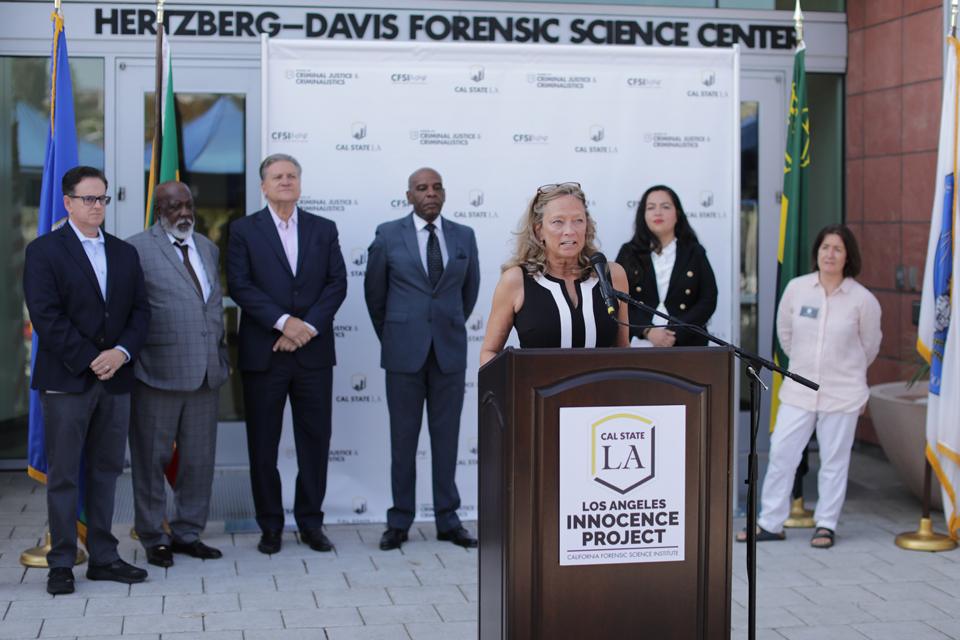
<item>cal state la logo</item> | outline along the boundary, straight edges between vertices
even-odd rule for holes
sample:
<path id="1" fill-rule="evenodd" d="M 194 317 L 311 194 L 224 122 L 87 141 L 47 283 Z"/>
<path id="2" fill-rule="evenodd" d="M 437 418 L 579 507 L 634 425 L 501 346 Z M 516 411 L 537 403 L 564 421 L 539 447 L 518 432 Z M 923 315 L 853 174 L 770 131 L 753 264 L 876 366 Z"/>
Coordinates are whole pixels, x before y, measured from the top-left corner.
<path id="1" fill-rule="evenodd" d="M 604 138 L 604 129 L 603 125 L 596 124 L 590 126 L 589 133 L 589 137 L 592 141 L 597 142 L 601 142 Z"/>
<path id="2" fill-rule="evenodd" d="M 714 196 L 712 192 L 713 191 L 705 190 L 700 192 L 700 205 L 704 207 L 710 207 L 714 202 Z"/>
<path id="3" fill-rule="evenodd" d="M 367 387 L 367 378 L 364 374 L 358 373 L 351 376 L 351 388 L 357 391 L 361 391 Z"/>
<path id="4" fill-rule="evenodd" d="M 478 437 L 472 437 L 468 439 L 468 451 L 474 455 L 478 455 L 479 451 L 479 441 Z"/>
<path id="5" fill-rule="evenodd" d="M 474 189 L 469 192 L 468 197 L 469 204 L 474 207 L 478 207 L 482 205 L 484 201 L 484 195 L 482 190 L 478 189 Z"/>
<path id="6" fill-rule="evenodd" d="M 357 514 L 360 515 L 364 513 L 368 510 L 367 501 L 364 497 L 355 497 L 352 501 L 352 511 Z"/>
<path id="7" fill-rule="evenodd" d="M 355 122 L 351 124 L 351 136 L 356 139 L 360 140 L 366 137 L 367 133 L 367 125 L 362 122 Z"/>
<path id="8" fill-rule="evenodd" d="M 484 315 L 477 313 L 473 313 L 468 319 L 467 324 L 469 329 L 473 331 L 477 331 L 481 330 L 484 326 Z"/>
<path id="9" fill-rule="evenodd" d="M 715 71 L 711 69 L 704 69 L 701 74 L 701 80 L 703 85 L 709 87 L 716 83 L 716 78 Z"/>
<path id="10" fill-rule="evenodd" d="M 656 450 L 655 442 L 656 430 L 656 421 L 652 419 L 630 411 L 625 411 L 600 418 L 591 424 L 591 480 L 622 495 L 626 494 L 654 478 Z"/>
<path id="11" fill-rule="evenodd" d="M 360 248 L 353 248 L 351 252 L 351 261 L 354 265 L 358 266 L 362 266 L 366 264 L 367 260 L 367 253 L 366 249 Z"/>
<path id="12" fill-rule="evenodd" d="M 472 65 L 470 68 L 470 79 L 476 82 L 480 82 L 484 79 L 485 75 L 484 68 L 482 65 Z"/>

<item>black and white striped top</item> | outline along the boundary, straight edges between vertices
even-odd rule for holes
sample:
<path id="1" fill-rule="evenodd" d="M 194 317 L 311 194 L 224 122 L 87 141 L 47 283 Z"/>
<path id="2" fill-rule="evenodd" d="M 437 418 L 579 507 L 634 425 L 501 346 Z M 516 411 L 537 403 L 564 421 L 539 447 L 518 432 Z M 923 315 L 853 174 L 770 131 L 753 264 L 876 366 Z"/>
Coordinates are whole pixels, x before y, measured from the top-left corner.
<path id="1" fill-rule="evenodd" d="M 570 298 L 564 281 L 545 274 L 534 277 L 524 273 L 524 303 L 515 316 L 514 325 L 517 330 L 521 348 L 577 348 L 610 347 L 614 345 L 619 326 L 606 312 L 596 275 L 584 282 L 576 281 L 577 296 L 580 302 L 579 306 L 574 306 Z"/>

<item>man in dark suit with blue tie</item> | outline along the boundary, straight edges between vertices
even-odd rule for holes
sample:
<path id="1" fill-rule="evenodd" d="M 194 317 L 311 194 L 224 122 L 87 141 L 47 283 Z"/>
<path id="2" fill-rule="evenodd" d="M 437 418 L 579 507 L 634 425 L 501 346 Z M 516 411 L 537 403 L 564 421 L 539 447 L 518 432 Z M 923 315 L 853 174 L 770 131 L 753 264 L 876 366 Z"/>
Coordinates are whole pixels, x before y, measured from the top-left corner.
<path id="1" fill-rule="evenodd" d="M 369 251 L 365 282 L 366 304 L 381 345 L 381 365 L 386 371 L 386 392 L 390 418 L 392 459 L 391 476 L 394 505 L 387 513 L 387 529 L 380 541 L 381 550 L 400 548 L 415 517 L 416 450 L 426 402 L 431 446 L 434 515 L 439 539 L 466 547 L 477 547 L 477 540 L 462 526 L 456 512 L 461 503 L 455 481 L 456 462 L 467 360 L 466 320 L 476 303 L 480 280 L 478 250 L 473 229 L 440 217 L 446 194 L 439 173 L 425 167 L 409 176 L 407 198 L 414 210 L 409 216 L 380 225 Z"/>
<path id="2" fill-rule="evenodd" d="M 106 195 L 107 179 L 98 168 L 79 166 L 67 172 L 62 178 L 62 190 L 68 221 L 32 242 L 26 247 L 23 282 L 25 299 L 38 344 L 32 371 L 32 388 L 40 391 L 47 462 L 47 499 L 51 549 L 47 554 L 49 594 L 65 594 L 74 592 L 73 568 L 77 557 L 77 510 L 81 459 L 85 453 L 86 545 L 89 556 L 87 579 L 135 583 L 146 579 L 147 572 L 120 559 L 111 529 L 117 476 L 122 472 L 130 412 L 130 393 L 135 384 L 133 366 L 148 334 L 151 312 L 137 251 L 133 247 L 100 229 L 110 197 Z"/>
<path id="3" fill-rule="evenodd" d="M 264 160 L 259 169 L 267 208 L 231 223 L 226 258 L 228 292 L 242 310 L 239 332 L 239 366 L 242 380 L 252 487 L 257 521 L 263 533 L 258 549 L 268 555 L 280 551 L 284 516 L 277 459 L 285 402 L 290 397 L 298 465 L 294 512 L 301 539 L 316 551 L 332 551 L 331 543 L 322 530 L 332 412 L 332 368 L 336 363 L 332 318 L 346 297 L 346 271 L 335 222 L 299 209 L 301 167 L 294 157 L 277 153 Z"/>

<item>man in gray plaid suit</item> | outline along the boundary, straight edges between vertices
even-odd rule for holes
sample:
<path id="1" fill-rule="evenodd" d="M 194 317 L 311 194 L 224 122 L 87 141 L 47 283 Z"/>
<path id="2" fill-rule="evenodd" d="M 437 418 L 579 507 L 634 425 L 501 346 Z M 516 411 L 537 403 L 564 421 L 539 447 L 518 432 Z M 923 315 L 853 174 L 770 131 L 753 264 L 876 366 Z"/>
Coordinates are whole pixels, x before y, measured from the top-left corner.
<path id="1" fill-rule="evenodd" d="M 172 566 L 174 551 L 205 559 L 221 558 L 222 553 L 198 540 L 208 517 L 214 467 L 218 413 L 218 388 L 225 383 L 230 373 L 223 319 L 222 292 L 219 277 L 219 250 L 211 240 L 194 233 L 194 202 L 185 184 L 172 181 L 159 184 L 154 193 L 154 212 L 157 223 L 126 241 L 138 249 L 153 315 L 146 343 L 135 366 L 136 386 L 131 396 L 130 442 L 135 508 L 135 527 L 150 564 L 163 567 Z M 173 457 L 175 443 L 179 460 L 174 484 L 175 514 L 169 523 L 170 534 L 162 528 L 166 513 L 164 472 Z"/>

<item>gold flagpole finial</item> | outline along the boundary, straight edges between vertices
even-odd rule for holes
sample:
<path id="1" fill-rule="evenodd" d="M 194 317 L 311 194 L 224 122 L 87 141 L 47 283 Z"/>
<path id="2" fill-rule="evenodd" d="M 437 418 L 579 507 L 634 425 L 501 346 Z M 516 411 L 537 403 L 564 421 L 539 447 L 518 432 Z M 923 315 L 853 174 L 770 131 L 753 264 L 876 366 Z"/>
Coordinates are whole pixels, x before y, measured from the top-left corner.
<path id="1" fill-rule="evenodd" d="M 793 17 L 795 22 L 796 38 L 798 45 L 803 42 L 803 14 L 801 10 L 800 0 L 797 0 L 794 15 Z"/>
<path id="2" fill-rule="evenodd" d="M 952 4 L 951 15 L 951 36 L 956 38 L 956 30 L 958 10 L 958 0 L 953 0 Z"/>
<path id="3" fill-rule="evenodd" d="M 157 0 L 157 23 L 162 29 L 163 22 L 164 4 L 164 0 Z"/>
<path id="4" fill-rule="evenodd" d="M 55 6 L 55 12 L 59 14 L 60 12 L 61 14 L 61 0 L 54 0 Z"/>

